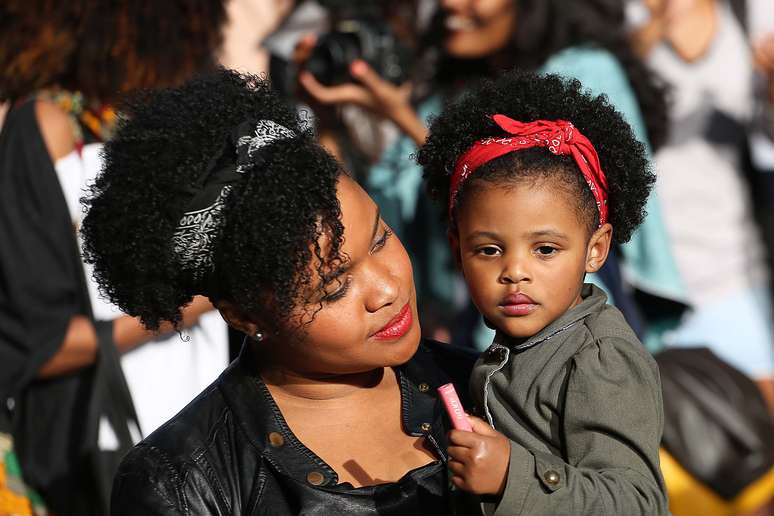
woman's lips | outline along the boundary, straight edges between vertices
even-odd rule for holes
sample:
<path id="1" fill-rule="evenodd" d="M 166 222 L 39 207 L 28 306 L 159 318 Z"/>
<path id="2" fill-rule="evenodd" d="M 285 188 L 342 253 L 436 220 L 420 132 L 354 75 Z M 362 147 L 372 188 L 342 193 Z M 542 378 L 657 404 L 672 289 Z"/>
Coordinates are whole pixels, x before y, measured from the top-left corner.
<path id="1" fill-rule="evenodd" d="M 531 313 L 539 306 L 530 297 L 522 293 L 517 293 L 506 296 L 499 305 L 500 310 L 506 315 L 511 316 L 523 316 Z"/>
<path id="2" fill-rule="evenodd" d="M 372 336 L 375 338 L 381 340 L 391 340 L 400 338 L 408 332 L 413 323 L 413 314 L 409 303 L 406 303 L 399 313 L 394 317 L 381 329 Z"/>

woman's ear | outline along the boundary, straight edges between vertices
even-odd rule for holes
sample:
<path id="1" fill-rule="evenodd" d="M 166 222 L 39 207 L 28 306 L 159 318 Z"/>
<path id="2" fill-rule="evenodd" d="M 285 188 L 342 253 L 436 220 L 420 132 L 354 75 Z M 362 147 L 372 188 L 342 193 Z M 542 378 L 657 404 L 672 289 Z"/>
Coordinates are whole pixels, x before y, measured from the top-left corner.
<path id="1" fill-rule="evenodd" d="M 608 256 L 612 240 L 612 227 L 608 222 L 594 232 L 591 237 L 588 244 L 586 258 L 586 263 L 585 272 L 590 273 L 597 272 L 604 264 Z"/>
<path id="2" fill-rule="evenodd" d="M 260 323 L 248 315 L 240 308 L 234 304 L 228 301 L 220 301 L 214 304 L 228 325 L 250 337 L 255 336 L 257 332 L 266 331 L 260 327 Z"/>

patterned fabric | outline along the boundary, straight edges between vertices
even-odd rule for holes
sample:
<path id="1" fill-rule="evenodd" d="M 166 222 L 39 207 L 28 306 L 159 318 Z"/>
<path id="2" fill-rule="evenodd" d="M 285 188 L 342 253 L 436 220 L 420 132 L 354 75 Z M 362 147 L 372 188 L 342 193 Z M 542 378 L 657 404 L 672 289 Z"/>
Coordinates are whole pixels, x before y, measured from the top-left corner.
<path id="1" fill-rule="evenodd" d="M 607 202 L 607 181 L 600 164 L 598 156 L 592 144 L 572 123 L 562 120 L 553 121 L 541 120 L 530 122 L 520 122 L 500 114 L 495 114 L 490 118 L 510 136 L 495 138 L 486 138 L 478 141 L 459 158 L 451 179 L 449 202 L 449 214 L 451 218 L 456 197 L 460 187 L 470 174 L 482 165 L 498 157 L 516 151 L 536 147 L 545 147 L 552 153 L 558 155 L 572 155 L 594 196 L 600 214 L 599 221 L 600 227 L 607 222 L 608 209 Z"/>
<path id="2" fill-rule="evenodd" d="M 260 149 L 278 140 L 294 138 L 296 134 L 285 127 L 270 120 L 261 120 L 256 123 L 252 134 L 238 137 L 237 144 L 238 163 L 237 168 L 237 172 L 244 173 L 245 164 L 252 162 L 256 152 Z"/>
<path id="3" fill-rule="evenodd" d="M 93 102 L 88 102 L 80 92 L 72 92 L 64 90 L 43 90 L 36 95 L 40 98 L 47 100 L 55 104 L 71 116 L 73 120 L 72 129 L 79 149 L 87 139 L 82 130 L 87 129 L 92 137 L 101 142 L 107 141 L 113 134 L 117 120 L 117 113 L 110 105 Z"/>
<path id="4" fill-rule="evenodd" d="M 26 486 L 21 476 L 20 467 L 13 448 L 13 442 L 9 434 L 0 433 L 0 516 L 46 516 L 48 513 L 39 496 Z"/>
<path id="5" fill-rule="evenodd" d="M 231 190 L 231 186 L 224 186 L 214 203 L 204 209 L 186 212 L 181 219 L 173 236 L 174 251 L 181 264 L 193 271 L 196 277 L 200 277 L 204 272 L 212 269 L 212 252 L 214 239 L 217 235 L 221 218 L 221 213 L 225 205 L 225 199 Z"/>
<path id="6" fill-rule="evenodd" d="M 271 120 L 249 121 L 239 124 L 226 146 L 234 146 L 235 156 L 235 164 L 214 170 L 214 164 L 206 171 L 200 190 L 194 197 L 190 205 L 191 209 L 183 214 L 172 237 L 174 250 L 180 264 L 192 272 L 195 280 L 199 280 L 208 271 L 212 269 L 212 256 L 214 249 L 214 242 L 220 229 L 225 201 L 232 188 L 233 183 L 248 170 L 255 168 L 260 163 L 257 151 L 279 140 L 294 138 L 297 133 Z M 219 159 L 213 159 L 211 163 L 218 163 Z"/>

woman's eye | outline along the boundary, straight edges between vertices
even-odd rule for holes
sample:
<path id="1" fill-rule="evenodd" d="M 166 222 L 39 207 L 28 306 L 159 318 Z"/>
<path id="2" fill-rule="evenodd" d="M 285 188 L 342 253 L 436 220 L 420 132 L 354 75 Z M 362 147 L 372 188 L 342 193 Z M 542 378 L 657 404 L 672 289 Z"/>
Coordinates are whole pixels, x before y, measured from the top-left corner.
<path id="1" fill-rule="evenodd" d="M 477 254 L 479 254 L 485 256 L 498 256 L 500 253 L 500 249 L 494 246 L 484 246 L 486 247 L 482 247 L 477 250 Z"/>
<path id="2" fill-rule="evenodd" d="M 542 256 L 550 256 L 554 254 L 558 251 L 555 247 L 545 245 L 537 248 L 537 253 Z"/>
<path id="3" fill-rule="evenodd" d="M 370 253 L 376 252 L 384 247 L 389 239 L 393 233 L 389 228 L 385 228 L 383 234 L 379 239 L 374 245 Z"/>
<path id="4" fill-rule="evenodd" d="M 348 291 L 351 281 L 351 277 L 348 276 L 343 282 L 339 282 L 339 288 L 336 290 L 323 296 L 322 301 L 328 303 L 334 302 L 344 297 Z"/>

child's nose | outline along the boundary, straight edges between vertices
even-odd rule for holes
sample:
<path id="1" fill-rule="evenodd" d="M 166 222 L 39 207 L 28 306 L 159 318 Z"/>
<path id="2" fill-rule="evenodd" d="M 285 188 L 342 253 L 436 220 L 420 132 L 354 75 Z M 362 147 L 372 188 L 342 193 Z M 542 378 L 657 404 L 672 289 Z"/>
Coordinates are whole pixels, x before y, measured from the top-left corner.
<path id="1" fill-rule="evenodd" d="M 504 267 L 501 272 L 497 282 L 504 284 L 514 284 L 526 281 L 529 281 L 530 277 L 525 260 L 518 257 L 512 257 L 504 262 Z"/>

